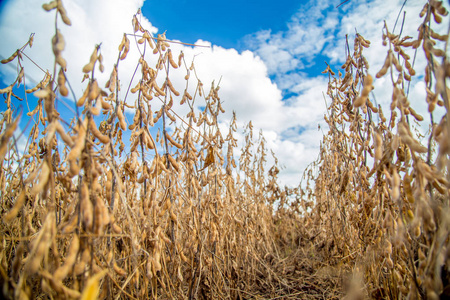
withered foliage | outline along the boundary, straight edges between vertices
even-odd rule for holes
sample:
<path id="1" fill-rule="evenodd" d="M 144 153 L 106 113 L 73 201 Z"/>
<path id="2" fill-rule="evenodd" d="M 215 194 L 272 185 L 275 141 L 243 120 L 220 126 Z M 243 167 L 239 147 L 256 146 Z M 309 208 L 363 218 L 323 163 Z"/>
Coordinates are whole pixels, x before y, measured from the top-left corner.
<path id="1" fill-rule="evenodd" d="M 52 43 L 55 63 L 53 75 L 48 72 L 37 86 L 26 91 L 40 99 L 27 113 L 31 129 L 24 149 L 19 149 L 16 134 L 22 113 L 18 91 L 26 73 L 23 64 L 26 48 L 32 46 L 33 38 L 2 63 L 17 63 L 18 76 L 12 84 L 2 90 L 7 108 L 0 119 L 0 215 L 0 274 L 3 297 L 14 299 L 44 298 L 121 299 L 317 299 L 349 298 L 398 299 L 434 299 L 449 296 L 450 229 L 448 156 L 449 152 L 448 93 L 446 78 L 450 76 L 450 66 L 446 59 L 448 35 L 439 35 L 431 29 L 433 22 L 440 23 L 448 14 L 440 1 L 428 1 L 420 15 L 423 19 L 417 39 L 395 35 L 385 25 L 382 36 L 388 52 L 382 69 L 372 77 L 363 51 L 371 42 L 356 34 L 353 53 L 347 48 L 347 61 L 337 75 L 329 66 L 324 72 L 329 74 L 328 98 L 332 101 L 325 118 L 330 128 L 321 145 L 320 157 L 306 170 L 300 186 L 295 188 L 280 187 L 278 183 L 278 161 L 266 172 L 267 151 L 262 133 L 255 140 L 251 123 L 244 129 L 245 142 L 236 162 L 236 117 L 232 119 L 226 136 L 219 129 L 220 114 L 224 112 L 217 85 L 213 82 L 208 92 L 197 76 L 194 62 L 186 62 L 183 53 L 172 52 L 171 43 L 164 34 L 155 37 L 141 26 L 139 11 L 132 19 L 134 34 L 123 34 L 116 63 L 106 86 L 100 86 L 95 74 L 104 70 L 101 45 L 95 47 L 88 63 L 83 67 L 85 87 L 80 98 L 71 90 L 64 57 L 65 40 L 57 25 Z M 412 49 L 424 52 L 428 63 L 424 77 L 431 130 L 427 139 L 419 139 L 411 125 L 427 123 L 408 100 L 408 83 L 415 74 L 413 59 L 407 54 Z M 121 92 L 120 67 L 130 51 L 130 42 L 139 47 L 137 85 Z M 393 88 L 390 116 L 377 106 L 372 93 L 374 78 L 390 77 Z M 70 19 L 60 0 L 55 0 L 42 7 L 70 26 Z M 69 121 L 62 118 L 57 108 L 64 97 L 73 97 L 74 117 Z M 169 78 L 176 72 L 184 73 L 185 86 L 175 86 Z M 435 109 L 445 111 L 444 117 L 436 124 L 433 117 Z M 206 108 L 198 113 L 193 109 L 199 102 Z M 187 114 L 179 112 L 187 106 Z"/>

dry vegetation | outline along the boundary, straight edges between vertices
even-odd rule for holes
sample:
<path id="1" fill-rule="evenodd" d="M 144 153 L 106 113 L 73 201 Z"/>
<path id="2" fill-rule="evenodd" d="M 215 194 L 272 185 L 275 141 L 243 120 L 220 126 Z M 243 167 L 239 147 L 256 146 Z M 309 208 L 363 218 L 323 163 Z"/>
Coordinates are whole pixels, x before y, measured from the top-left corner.
<path id="1" fill-rule="evenodd" d="M 435 108 L 448 112 L 449 106 L 446 78 L 450 76 L 450 66 L 446 59 L 447 35 L 439 35 L 431 28 L 448 14 L 439 1 L 428 1 L 423 10 L 417 39 L 390 34 L 388 27 L 383 28 L 384 42 L 388 50 L 384 66 L 376 75 L 390 77 L 393 87 L 391 111 L 387 114 L 374 104 L 371 94 L 373 80 L 362 52 L 371 43 L 357 34 L 352 52 L 347 48 L 347 61 L 337 76 L 328 66 L 330 106 L 326 118 L 329 128 L 321 146 L 320 158 L 305 173 L 302 186 L 295 189 L 283 188 L 277 185 L 278 164 L 265 171 L 266 151 L 263 137 L 254 140 L 251 122 L 245 130 L 245 144 L 236 163 L 233 154 L 237 148 L 235 118 L 231 123 L 228 134 L 223 136 L 218 125 L 222 108 L 217 85 L 206 91 L 196 75 L 194 63 L 185 61 L 182 53 L 171 53 L 171 43 L 164 35 L 152 36 L 139 24 L 139 13 L 133 19 L 134 33 L 123 35 L 116 64 L 106 87 L 100 86 L 94 72 L 103 70 L 101 47 L 95 47 L 89 63 L 84 66 L 85 88 L 82 96 L 71 90 L 63 56 L 64 38 L 57 28 L 52 42 L 55 61 L 53 76 L 48 72 L 39 84 L 24 94 L 33 93 L 40 101 L 27 112 L 31 128 L 25 150 L 20 150 L 13 132 L 18 130 L 22 111 L 17 90 L 23 89 L 25 49 L 32 46 L 32 38 L 4 63 L 16 63 L 20 74 L 11 85 L 2 90 L 7 108 L 1 117 L 0 230 L 0 269 L 3 295 L 8 298 L 159 299 L 292 299 L 375 298 L 442 299 L 450 296 L 449 274 L 450 260 L 449 232 L 450 228 L 448 159 L 450 126 L 446 115 L 436 123 L 433 118 Z M 415 74 L 413 60 L 405 53 L 415 49 L 424 52 L 428 63 L 424 79 L 427 89 L 428 121 L 415 112 L 408 100 L 408 83 Z M 133 41 L 140 49 L 138 85 L 121 94 L 118 74 Z M 64 120 L 56 108 L 63 96 L 74 99 L 74 118 L 69 122 Z M 60 1 L 54 0 L 42 8 L 60 16 L 66 26 L 71 23 Z M 185 72 L 185 87 L 172 86 L 168 72 Z M 413 123 L 431 124 L 428 135 L 421 139 L 412 130 Z M 189 107 L 189 114 L 180 116 L 173 108 L 174 102 Z M 134 118 L 127 125 L 124 110 L 133 110 Z M 206 106 L 203 112 L 194 112 L 194 102 Z M 192 95 L 187 92 L 189 84 L 196 86 Z M 131 133 L 130 141 L 122 139 L 127 131 Z"/>

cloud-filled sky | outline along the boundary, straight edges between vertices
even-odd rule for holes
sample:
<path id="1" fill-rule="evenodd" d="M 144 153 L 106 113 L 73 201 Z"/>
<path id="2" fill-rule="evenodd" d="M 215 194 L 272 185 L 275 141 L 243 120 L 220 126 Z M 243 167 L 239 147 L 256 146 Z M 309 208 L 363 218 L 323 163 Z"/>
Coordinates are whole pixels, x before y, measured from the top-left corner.
<path id="1" fill-rule="evenodd" d="M 391 32 L 400 12 L 401 17 L 396 26 L 395 33 L 399 33 L 404 11 L 405 15 L 403 35 L 417 36 L 418 16 L 425 2 L 421 0 L 407 0 L 402 12 L 403 0 L 351 0 L 338 7 L 342 0 L 306 1 L 281 0 L 275 1 L 241 1 L 233 0 L 221 2 L 176 0 L 62 0 L 72 22 L 72 27 L 59 25 L 66 41 L 66 50 L 62 53 L 68 62 L 68 76 L 74 84 L 75 90 L 81 90 L 81 67 L 86 64 L 95 45 L 102 43 L 105 71 L 98 79 L 106 83 L 116 58 L 118 45 L 124 32 L 132 33 L 131 17 L 141 8 L 143 26 L 154 34 L 166 32 L 166 38 L 210 46 L 210 48 L 194 48 L 175 44 L 172 49 L 176 54 L 182 49 L 189 62 L 195 56 L 196 71 L 207 88 L 213 79 L 217 83 L 221 77 L 220 96 L 226 112 L 222 117 L 224 127 L 229 121 L 234 110 L 237 115 L 239 130 L 252 119 L 256 132 L 262 129 L 268 146 L 274 151 L 281 165 L 285 166 L 280 175 L 282 184 L 297 185 L 306 166 L 316 158 L 323 133 L 327 130 L 323 117 L 326 112 L 326 106 L 323 95 L 326 91 L 328 78 L 320 73 L 326 67 L 325 62 L 330 63 L 335 70 L 345 62 L 345 35 L 352 46 L 356 31 L 373 43 L 365 52 L 370 65 L 369 73 L 374 74 L 381 68 L 387 49 L 380 44 L 384 20 Z M 54 33 L 54 15 L 45 12 L 40 6 L 45 2 L 34 0 L 9 0 L 0 5 L 0 35 L 2 39 L 0 54 L 2 59 L 8 57 L 26 42 L 30 33 L 35 33 L 35 45 L 25 52 L 45 69 L 52 70 L 52 56 L 50 41 Z M 381 78 L 374 83 L 377 102 L 385 107 L 389 104 L 391 97 L 389 89 L 385 88 L 385 79 Z M 17 70 L 9 66 L 0 66 L 0 89 L 8 84 Z M 39 81 L 44 75 L 30 61 L 25 66 L 31 80 Z M 425 88 L 421 82 L 413 82 L 411 87 L 414 97 L 423 102 Z M 131 78 L 136 63 L 121 66 L 121 74 L 126 78 Z M 416 72 L 423 73 L 423 59 L 419 52 L 416 62 Z M 129 61 L 138 61 L 139 53 L 131 51 Z M 322 130 L 317 130 L 320 123 Z"/>

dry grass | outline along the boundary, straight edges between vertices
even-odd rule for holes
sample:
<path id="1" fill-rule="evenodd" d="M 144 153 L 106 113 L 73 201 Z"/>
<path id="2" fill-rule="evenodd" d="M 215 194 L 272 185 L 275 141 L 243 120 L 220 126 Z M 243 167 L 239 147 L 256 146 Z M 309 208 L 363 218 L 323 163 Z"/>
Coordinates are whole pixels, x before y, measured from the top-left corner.
<path id="1" fill-rule="evenodd" d="M 266 151 L 264 137 L 254 138 L 251 122 L 245 130 L 245 145 L 240 151 L 238 167 L 234 159 L 236 123 L 233 119 L 227 136 L 222 136 L 218 124 L 222 108 L 216 84 L 206 91 L 197 76 L 193 62 L 186 62 L 182 53 L 174 54 L 165 35 L 152 36 L 139 24 L 139 13 L 133 18 L 134 34 L 125 34 L 119 48 L 117 63 L 106 86 L 100 87 L 94 73 L 103 70 L 101 48 L 97 45 L 84 69 L 86 86 L 82 96 L 76 100 L 65 74 L 64 39 L 58 29 L 52 42 L 56 62 L 53 75 L 47 73 L 40 84 L 26 91 L 41 99 L 28 113 L 32 126 L 24 152 L 19 151 L 13 132 L 17 129 L 21 112 L 17 110 L 16 85 L 23 81 L 23 51 L 32 44 L 32 38 L 4 63 L 17 63 L 19 74 L 15 82 L 0 92 L 5 95 L 7 110 L 2 113 L 0 154 L 1 158 L 0 189 L 1 239 L 0 268 L 3 295 L 8 298 L 161 299 L 292 299 L 381 298 L 436 299 L 450 295 L 449 277 L 450 231 L 448 155 L 450 126 L 445 116 L 438 124 L 433 122 L 433 111 L 440 106 L 448 112 L 448 91 L 445 80 L 450 73 L 444 50 L 448 39 L 433 32 L 430 24 L 440 20 L 448 14 L 439 1 L 428 1 L 422 13 L 423 21 L 418 38 L 412 41 L 392 34 L 384 27 L 384 40 L 389 49 L 384 66 L 375 77 L 390 76 L 394 91 L 389 121 L 371 99 L 372 81 L 362 50 L 371 44 L 358 34 L 343 68 L 346 74 L 335 74 L 329 66 L 325 71 L 330 79 L 327 95 L 332 100 L 326 119 L 330 128 L 323 140 L 320 157 L 304 174 L 305 186 L 293 189 L 280 187 L 277 182 L 277 164 L 265 171 Z M 408 48 L 423 50 L 428 61 L 425 83 L 428 89 L 427 101 L 431 118 L 431 130 L 425 147 L 411 131 L 410 122 L 425 122 L 413 109 L 408 101 L 407 84 L 415 74 L 412 61 L 406 54 Z M 126 93 L 120 93 L 119 75 L 120 65 L 130 50 L 130 38 L 135 39 L 141 50 L 139 84 Z M 56 108 L 64 96 L 74 99 L 74 117 L 69 123 L 62 119 Z M 54 1 L 43 8 L 60 15 L 67 26 L 71 23 L 60 1 Z M 185 73 L 186 86 L 173 86 L 168 71 Z M 180 117 L 173 104 L 188 106 L 189 113 Z M 134 118 L 128 125 L 124 112 L 127 107 L 134 110 Z M 193 103 L 205 103 L 205 110 L 196 114 Z M 130 141 L 122 140 L 126 132 L 131 132 Z M 191 95 L 187 92 L 193 84 L 196 91 Z M 130 93 L 138 100 L 130 104 Z"/>

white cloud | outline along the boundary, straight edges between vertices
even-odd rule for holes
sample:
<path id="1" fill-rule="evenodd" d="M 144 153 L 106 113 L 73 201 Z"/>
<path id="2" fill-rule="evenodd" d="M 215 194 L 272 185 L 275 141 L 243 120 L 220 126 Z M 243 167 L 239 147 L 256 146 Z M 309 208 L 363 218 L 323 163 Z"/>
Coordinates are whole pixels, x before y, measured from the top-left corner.
<path id="1" fill-rule="evenodd" d="M 184 49 L 186 56 L 191 57 L 196 54 L 195 63 L 197 74 L 204 84 L 206 91 L 209 91 L 210 82 L 214 80 L 216 85 L 220 82 L 220 89 L 219 94 L 226 112 L 225 117 L 228 121 L 231 117 L 232 111 L 236 111 L 238 120 L 246 123 L 251 120 L 254 120 L 254 125 L 260 128 L 270 128 L 275 125 L 271 117 L 273 113 L 276 113 L 282 105 L 281 98 L 281 93 L 275 84 L 273 84 L 267 76 L 267 68 L 262 60 L 249 51 L 245 51 L 240 53 L 233 49 L 227 49 L 217 46 L 212 46 L 212 48 L 199 49 L 195 48 Z"/>

